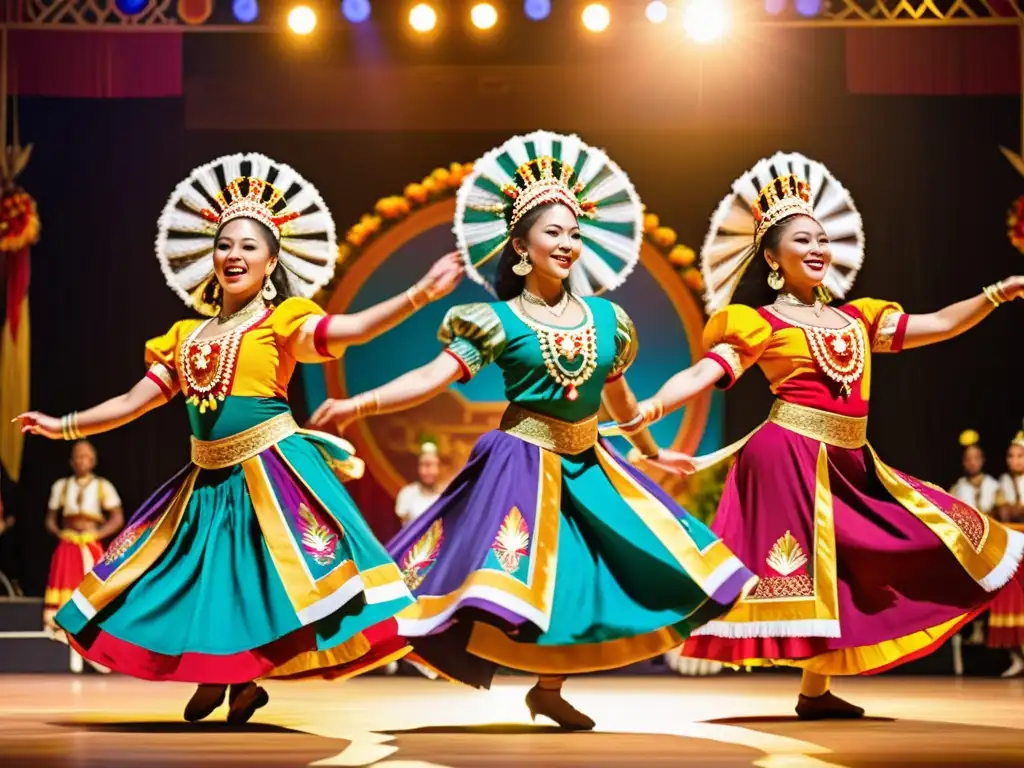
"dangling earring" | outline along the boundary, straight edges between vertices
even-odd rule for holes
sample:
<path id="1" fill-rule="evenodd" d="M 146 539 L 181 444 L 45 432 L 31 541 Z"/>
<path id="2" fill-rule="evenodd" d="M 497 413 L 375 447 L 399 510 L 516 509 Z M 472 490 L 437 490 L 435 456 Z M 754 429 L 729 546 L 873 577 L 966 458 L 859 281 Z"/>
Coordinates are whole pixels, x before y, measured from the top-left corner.
<path id="1" fill-rule="evenodd" d="M 824 305 L 830 304 L 834 298 L 829 289 L 824 284 L 820 284 L 814 288 L 814 293 L 817 299 Z"/>
<path id="2" fill-rule="evenodd" d="M 532 272 L 533 267 L 529 261 L 527 251 L 519 252 L 520 257 L 520 261 L 513 266 L 512 269 L 515 274 L 520 277 L 524 277 Z"/>
<path id="3" fill-rule="evenodd" d="M 778 266 L 772 266 L 767 281 L 768 285 L 775 291 L 779 291 L 785 286 L 785 279 L 779 270 Z"/>
<path id="4" fill-rule="evenodd" d="M 270 302 L 277 297 L 278 293 L 269 273 L 265 278 L 264 284 L 262 290 L 262 295 L 265 301 Z"/>

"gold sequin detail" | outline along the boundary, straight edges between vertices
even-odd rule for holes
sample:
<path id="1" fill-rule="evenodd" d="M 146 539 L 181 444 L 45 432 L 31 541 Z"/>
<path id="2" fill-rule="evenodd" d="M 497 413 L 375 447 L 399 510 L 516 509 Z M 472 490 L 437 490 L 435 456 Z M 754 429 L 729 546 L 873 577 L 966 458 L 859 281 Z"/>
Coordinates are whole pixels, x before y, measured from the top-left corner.
<path id="1" fill-rule="evenodd" d="M 849 417 L 776 399 L 771 410 L 768 420 L 790 431 L 826 444 L 852 450 L 863 447 L 867 441 L 867 417 Z"/>
<path id="2" fill-rule="evenodd" d="M 739 354 L 732 345 L 723 342 L 715 345 L 709 349 L 709 354 L 713 354 L 722 359 L 731 368 L 733 379 L 737 379 L 742 375 L 743 371 L 742 363 Z"/>
<path id="3" fill-rule="evenodd" d="M 221 469 L 239 464 L 246 460 L 255 456 L 298 431 L 299 427 L 291 413 L 283 413 L 235 435 L 214 441 L 204 441 L 191 437 L 191 457 L 193 463 L 203 469 L 210 470 Z"/>
<path id="4" fill-rule="evenodd" d="M 891 308 L 884 311 L 878 325 L 878 330 L 872 344 L 872 351 L 876 353 L 888 353 L 892 351 L 892 346 L 895 339 L 895 335 L 900 321 L 904 313 Z"/>
<path id="5" fill-rule="evenodd" d="M 580 453 L 594 446 L 598 438 L 598 419 L 596 415 L 578 422 L 567 422 L 510 404 L 503 414 L 499 429 L 515 436 L 527 442 L 558 454 L 572 455 Z"/>

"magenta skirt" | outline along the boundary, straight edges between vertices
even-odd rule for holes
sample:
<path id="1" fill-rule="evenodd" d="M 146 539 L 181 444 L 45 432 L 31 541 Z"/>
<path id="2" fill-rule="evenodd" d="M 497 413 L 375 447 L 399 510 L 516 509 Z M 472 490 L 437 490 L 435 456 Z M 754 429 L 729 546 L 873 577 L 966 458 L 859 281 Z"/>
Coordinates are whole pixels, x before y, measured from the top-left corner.
<path id="1" fill-rule="evenodd" d="M 684 646 L 683 655 L 745 666 L 774 665 L 796 666 L 829 675 L 873 674 L 929 653 L 989 604 L 997 590 L 1011 581 L 1024 553 L 1024 534 L 1007 529 L 941 490 L 886 466 L 868 445 L 854 449 L 837 447 L 768 422 L 744 445 L 728 478 L 712 530 L 761 580 L 729 613 L 698 629 Z"/>

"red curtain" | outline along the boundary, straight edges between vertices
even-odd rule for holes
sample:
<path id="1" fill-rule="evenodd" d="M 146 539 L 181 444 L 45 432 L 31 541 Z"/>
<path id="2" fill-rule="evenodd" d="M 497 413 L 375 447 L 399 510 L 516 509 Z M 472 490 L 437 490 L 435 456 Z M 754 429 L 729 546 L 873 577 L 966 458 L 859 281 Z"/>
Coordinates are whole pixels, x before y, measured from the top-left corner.
<path id="1" fill-rule="evenodd" d="M 82 98 L 147 98 L 180 97 L 182 93 L 182 34 L 178 32 L 156 32 L 152 33 L 31 30 L 9 31 L 8 85 L 10 93 L 19 95 Z"/>
<path id="2" fill-rule="evenodd" d="M 852 29 L 846 32 L 847 90 L 856 94 L 911 95 L 1018 95 L 1021 90 L 1018 31 L 1016 27 L 972 27 Z"/>

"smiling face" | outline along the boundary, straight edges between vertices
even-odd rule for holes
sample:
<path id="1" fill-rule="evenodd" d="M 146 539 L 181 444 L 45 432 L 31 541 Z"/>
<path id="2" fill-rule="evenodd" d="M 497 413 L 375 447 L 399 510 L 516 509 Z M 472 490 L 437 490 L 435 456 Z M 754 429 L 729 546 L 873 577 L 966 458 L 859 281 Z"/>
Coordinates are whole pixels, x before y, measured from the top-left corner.
<path id="1" fill-rule="evenodd" d="M 777 225 L 778 231 L 765 249 L 765 257 L 770 266 L 775 265 L 779 267 L 788 289 L 796 293 L 808 292 L 822 283 L 832 260 L 828 236 L 818 222 L 808 216 L 799 215 Z"/>
<path id="2" fill-rule="evenodd" d="M 236 218 L 224 225 L 218 233 L 214 251 L 214 271 L 225 295 L 240 297 L 253 297 L 262 287 L 265 277 L 271 273 L 277 264 L 277 249 L 271 233 L 265 226 L 254 220 L 246 218 Z"/>
<path id="3" fill-rule="evenodd" d="M 549 280 L 565 281 L 569 276 L 572 266 L 579 257 L 582 250 L 582 238 L 576 215 L 567 206 L 557 203 L 553 203 L 539 208 L 536 217 L 523 217 L 529 225 L 523 235 L 513 238 L 513 244 L 519 254 L 526 251 L 538 277 Z"/>

